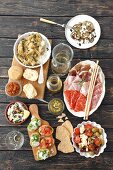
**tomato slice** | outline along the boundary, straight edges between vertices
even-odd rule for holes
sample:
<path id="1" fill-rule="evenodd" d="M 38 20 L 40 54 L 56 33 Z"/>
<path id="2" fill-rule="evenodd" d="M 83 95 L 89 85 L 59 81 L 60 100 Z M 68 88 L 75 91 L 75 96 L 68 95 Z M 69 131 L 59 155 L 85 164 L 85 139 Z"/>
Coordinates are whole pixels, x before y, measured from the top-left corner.
<path id="1" fill-rule="evenodd" d="M 86 124 L 85 126 L 84 124 L 85 129 L 87 129 L 88 130 L 93 128 L 94 127 L 90 124 Z"/>
<path id="2" fill-rule="evenodd" d="M 41 139 L 40 143 L 40 147 L 43 148 L 47 148 L 51 147 L 54 143 L 54 139 L 51 137 L 46 137 L 42 139 Z"/>
<path id="3" fill-rule="evenodd" d="M 95 137 L 94 142 L 96 146 L 100 146 L 102 144 L 101 139 L 97 138 L 96 139 Z"/>
<path id="4" fill-rule="evenodd" d="M 86 96 L 85 96 L 82 94 L 81 93 L 76 103 L 76 105 L 74 109 L 74 111 L 79 112 L 80 111 L 84 111 L 86 102 L 86 98 L 87 100 Z"/>
<path id="5" fill-rule="evenodd" d="M 75 136 L 74 141 L 76 142 L 74 143 L 78 143 L 77 144 L 81 142 L 80 136 Z"/>
<path id="6" fill-rule="evenodd" d="M 95 149 L 95 148 L 94 144 L 89 144 L 88 147 L 89 152 L 90 151 L 94 151 Z"/>
<path id="7" fill-rule="evenodd" d="M 80 128 L 75 128 L 74 132 L 76 136 L 77 135 L 80 135 Z"/>
<path id="8" fill-rule="evenodd" d="M 85 134 L 87 135 L 85 136 L 91 137 L 93 134 L 92 130 L 86 130 Z"/>
<path id="9" fill-rule="evenodd" d="M 39 129 L 39 133 L 43 136 L 48 136 L 52 135 L 53 131 L 53 128 L 51 126 L 47 125 L 42 125 Z"/>

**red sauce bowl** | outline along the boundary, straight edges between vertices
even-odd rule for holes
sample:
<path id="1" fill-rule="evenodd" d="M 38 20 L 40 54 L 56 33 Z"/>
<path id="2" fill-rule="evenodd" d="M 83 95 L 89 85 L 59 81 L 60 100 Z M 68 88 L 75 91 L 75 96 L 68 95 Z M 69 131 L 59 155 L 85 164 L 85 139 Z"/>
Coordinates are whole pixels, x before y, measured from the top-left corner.
<path id="1" fill-rule="evenodd" d="M 15 123 L 12 121 L 10 121 L 7 114 L 9 107 L 17 102 L 22 104 L 27 111 L 28 109 L 27 105 L 22 102 L 18 101 L 13 101 L 15 102 L 12 102 L 7 105 L 4 113 L 7 120 L 10 124 L 15 125 L 19 125 L 25 122 L 26 120 L 29 116 L 27 118 L 20 122 L 16 123 Z"/>

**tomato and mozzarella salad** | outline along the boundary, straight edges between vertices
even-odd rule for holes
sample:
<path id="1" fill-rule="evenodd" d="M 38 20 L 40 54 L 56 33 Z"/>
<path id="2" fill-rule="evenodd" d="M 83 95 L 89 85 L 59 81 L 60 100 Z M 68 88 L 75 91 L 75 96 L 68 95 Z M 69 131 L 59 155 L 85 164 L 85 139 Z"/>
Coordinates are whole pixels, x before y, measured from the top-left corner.
<path id="1" fill-rule="evenodd" d="M 104 144 L 105 143 L 104 138 L 103 132 L 104 134 L 103 128 L 100 128 L 95 126 L 90 123 L 85 123 L 87 124 L 81 124 L 81 126 L 80 127 L 76 127 L 74 130 L 73 136 L 73 140 L 74 146 L 75 146 L 80 149 L 80 152 L 87 152 L 91 155 L 97 155 L 99 153 L 100 149 Z"/>

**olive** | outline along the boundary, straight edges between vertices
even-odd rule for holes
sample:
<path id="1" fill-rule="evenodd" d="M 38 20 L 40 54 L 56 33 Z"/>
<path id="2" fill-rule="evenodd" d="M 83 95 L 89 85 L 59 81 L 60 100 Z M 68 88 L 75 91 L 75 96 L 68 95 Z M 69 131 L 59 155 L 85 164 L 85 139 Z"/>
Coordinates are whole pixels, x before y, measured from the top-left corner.
<path id="1" fill-rule="evenodd" d="M 92 129 L 92 131 L 93 133 L 98 132 L 99 129 L 95 127 Z"/>
<path id="2" fill-rule="evenodd" d="M 100 135 L 98 131 L 97 133 L 96 131 L 95 136 L 99 137 Z"/>
<path id="3" fill-rule="evenodd" d="M 88 138 L 89 143 L 93 140 L 90 138 Z"/>
<path id="4" fill-rule="evenodd" d="M 104 145 L 104 139 L 101 139 L 101 144 Z"/>
<path id="5" fill-rule="evenodd" d="M 99 130 L 100 135 L 101 134 L 103 133 L 103 129 L 101 127 Z"/>
<path id="6" fill-rule="evenodd" d="M 93 138 L 90 143 L 93 144 L 94 142 Z"/>

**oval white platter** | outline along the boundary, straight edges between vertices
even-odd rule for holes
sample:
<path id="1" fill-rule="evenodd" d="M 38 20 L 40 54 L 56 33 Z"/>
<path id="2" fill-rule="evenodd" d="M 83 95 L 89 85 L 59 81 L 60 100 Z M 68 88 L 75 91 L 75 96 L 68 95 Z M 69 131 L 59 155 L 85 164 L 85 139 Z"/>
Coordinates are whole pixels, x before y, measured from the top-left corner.
<path id="1" fill-rule="evenodd" d="M 99 77 L 102 83 L 102 90 L 103 88 L 102 93 L 98 102 L 95 108 L 90 111 L 89 114 L 90 115 L 94 113 L 98 108 L 100 106 L 105 95 L 105 77 L 103 72 L 101 68 L 100 66 L 99 73 Z M 63 92 L 64 100 L 65 104 L 69 112 L 73 114 L 75 116 L 80 117 L 84 117 L 84 113 L 85 114 L 83 111 L 77 112 L 76 112 L 70 108 L 69 104 L 66 98 L 64 93 Z M 95 64 L 95 62 L 94 61 L 86 60 L 84 61 L 82 61 L 77 64 L 81 64 L 79 63 L 84 64 L 91 64 L 89 65 L 93 68 Z M 65 84 L 64 87 L 65 89 Z"/>

